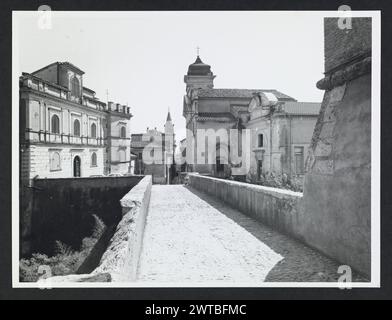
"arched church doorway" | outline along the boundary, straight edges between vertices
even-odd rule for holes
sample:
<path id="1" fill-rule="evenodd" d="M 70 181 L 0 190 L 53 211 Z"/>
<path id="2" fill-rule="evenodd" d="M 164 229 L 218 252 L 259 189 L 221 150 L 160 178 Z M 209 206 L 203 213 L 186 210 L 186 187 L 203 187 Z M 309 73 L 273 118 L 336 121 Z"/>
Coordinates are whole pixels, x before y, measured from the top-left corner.
<path id="1" fill-rule="evenodd" d="M 79 156 L 75 156 L 73 162 L 73 176 L 76 177 L 80 177 L 81 175 L 81 161 Z"/>

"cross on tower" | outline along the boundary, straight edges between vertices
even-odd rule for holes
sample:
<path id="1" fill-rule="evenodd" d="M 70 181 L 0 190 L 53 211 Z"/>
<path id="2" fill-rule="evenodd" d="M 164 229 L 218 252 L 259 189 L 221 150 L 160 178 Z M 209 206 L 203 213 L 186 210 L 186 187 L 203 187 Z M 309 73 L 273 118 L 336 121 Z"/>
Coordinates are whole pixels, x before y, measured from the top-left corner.
<path id="1" fill-rule="evenodd" d="M 196 47 L 197 51 L 197 56 L 199 56 L 200 47 L 198 46 Z"/>

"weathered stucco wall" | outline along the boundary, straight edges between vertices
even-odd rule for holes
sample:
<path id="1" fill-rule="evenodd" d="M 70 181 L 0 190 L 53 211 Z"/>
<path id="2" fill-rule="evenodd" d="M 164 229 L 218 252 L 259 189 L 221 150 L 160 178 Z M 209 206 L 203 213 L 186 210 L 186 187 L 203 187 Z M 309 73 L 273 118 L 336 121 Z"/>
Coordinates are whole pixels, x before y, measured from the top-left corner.
<path id="1" fill-rule="evenodd" d="M 306 241 L 327 254 L 369 276 L 371 271 L 371 104 L 371 18 L 352 18 L 352 29 L 339 29 L 337 18 L 325 18 L 325 59 L 326 77 L 317 83 L 318 88 L 325 91 L 319 117 L 313 134 L 304 185 L 304 214 L 313 218 L 305 221 Z"/>
<path id="2" fill-rule="evenodd" d="M 305 177 L 304 190 L 304 210 L 306 215 L 312 215 L 312 220 L 306 221 L 305 227 L 312 232 L 307 233 L 307 241 L 322 251 L 370 276 L 371 248 L 371 119 L 371 96 L 370 73 L 327 91 L 325 94 L 320 117 L 314 133 L 308 165 L 308 172 Z"/>
<path id="3" fill-rule="evenodd" d="M 107 226 L 118 223 L 121 219 L 122 211 L 119 200 L 142 179 L 142 176 L 128 176 L 124 177 L 65 178 L 53 179 L 39 179 L 35 180 L 32 188 L 22 187 L 31 191 L 23 194 L 21 201 L 21 223 L 22 246 L 21 255 L 37 252 L 52 254 L 55 241 L 58 240 L 77 248 L 83 238 L 89 235 L 94 224 L 93 214 L 99 216 Z"/>
<path id="4" fill-rule="evenodd" d="M 270 226 L 275 229 L 298 238 L 303 238 L 301 225 L 304 218 L 299 207 L 302 197 L 302 193 L 250 184 L 193 174 L 189 174 L 189 185 L 196 189 L 216 197 L 235 208 L 263 223 Z"/>

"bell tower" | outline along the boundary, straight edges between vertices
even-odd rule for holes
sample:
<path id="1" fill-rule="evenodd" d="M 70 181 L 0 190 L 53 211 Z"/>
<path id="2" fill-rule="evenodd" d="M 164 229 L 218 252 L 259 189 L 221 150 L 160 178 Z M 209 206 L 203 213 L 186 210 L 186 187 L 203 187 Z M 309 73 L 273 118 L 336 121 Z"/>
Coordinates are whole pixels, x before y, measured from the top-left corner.
<path id="1" fill-rule="evenodd" d="M 199 55 L 199 48 L 198 48 L 196 61 L 190 65 L 189 65 L 187 74 L 184 77 L 184 81 L 186 84 L 186 89 L 187 93 L 190 89 L 212 89 L 214 85 L 213 86 L 213 81 L 216 76 L 212 73 L 210 65 L 203 63 Z"/>
<path id="2" fill-rule="evenodd" d="M 167 118 L 164 126 L 164 130 L 166 135 L 173 135 L 174 133 L 174 124 L 172 122 L 170 111 L 168 111 Z"/>

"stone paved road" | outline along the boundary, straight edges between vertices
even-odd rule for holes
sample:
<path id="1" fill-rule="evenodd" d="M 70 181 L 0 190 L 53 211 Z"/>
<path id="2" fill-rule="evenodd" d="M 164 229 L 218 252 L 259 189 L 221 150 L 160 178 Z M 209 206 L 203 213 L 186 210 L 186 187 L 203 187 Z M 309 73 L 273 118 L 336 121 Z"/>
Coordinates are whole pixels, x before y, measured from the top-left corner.
<path id="1" fill-rule="evenodd" d="M 219 201 L 195 190 L 181 185 L 153 185 L 151 199 L 138 271 L 138 281 L 189 283 L 204 283 L 225 281 L 235 283 L 250 283 L 254 285 L 266 281 L 336 281 L 339 276 L 336 271 L 339 265 L 315 251 L 292 239 L 278 233 L 235 210 L 223 204 Z M 355 276 L 354 281 L 363 279 Z"/>

